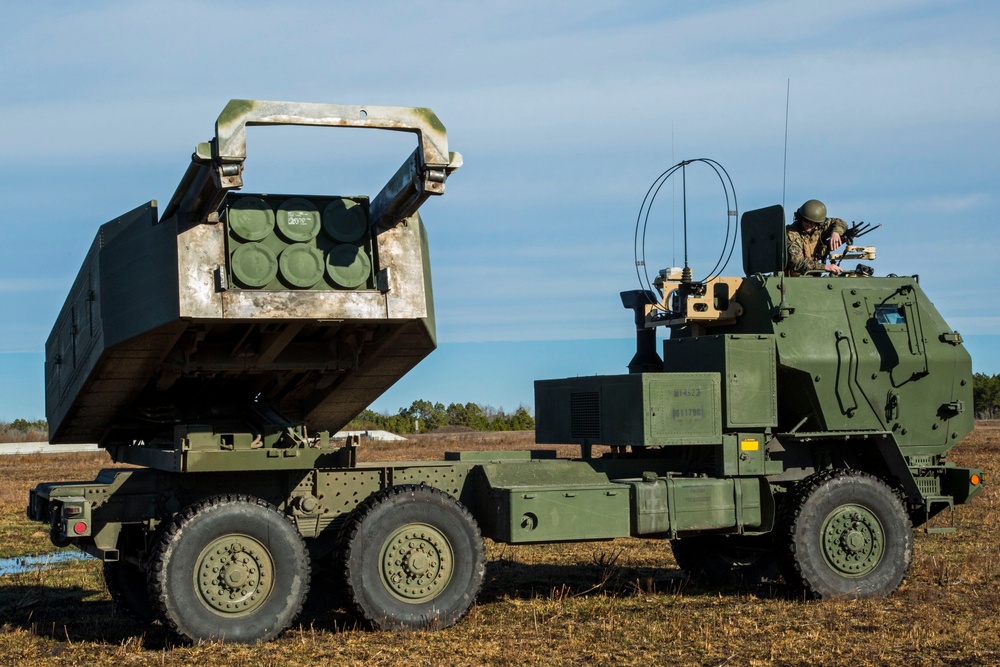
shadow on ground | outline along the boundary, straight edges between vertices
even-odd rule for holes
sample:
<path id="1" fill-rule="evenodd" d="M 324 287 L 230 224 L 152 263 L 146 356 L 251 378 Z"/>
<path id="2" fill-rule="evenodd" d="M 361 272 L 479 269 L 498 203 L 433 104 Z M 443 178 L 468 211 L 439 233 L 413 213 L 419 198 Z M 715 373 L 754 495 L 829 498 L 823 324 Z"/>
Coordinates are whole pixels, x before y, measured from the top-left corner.
<path id="1" fill-rule="evenodd" d="M 574 565 L 528 564 L 500 558 L 487 564 L 484 584 L 477 604 L 487 605 L 506 599 L 563 599 L 588 596 L 683 595 L 711 594 L 729 596 L 753 595 L 759 598 L 787 598 L 790 590 L 780 583 L 746 586 L 715 587 L 691 581 L 679 569 L 624 567 L 612 564 Z M 107 600 L 105 591 L 82 586 L 59 587 L 37 584 L 15 584 L 0 587 L 0 624 L 21 628 L 39 637 L 48 637 L 59 642 L 84 641 L 117 645 L 138 639 L 146 650 L 161 650 L 177 644 L 177 640 L 161 624 L 143 625 L 133 620 Z M 313 574 L 313 586 L 296 626 L 334 633 L 365 628 L 349 611 L 336 579 L 329 570 L 319 570 Z"/>

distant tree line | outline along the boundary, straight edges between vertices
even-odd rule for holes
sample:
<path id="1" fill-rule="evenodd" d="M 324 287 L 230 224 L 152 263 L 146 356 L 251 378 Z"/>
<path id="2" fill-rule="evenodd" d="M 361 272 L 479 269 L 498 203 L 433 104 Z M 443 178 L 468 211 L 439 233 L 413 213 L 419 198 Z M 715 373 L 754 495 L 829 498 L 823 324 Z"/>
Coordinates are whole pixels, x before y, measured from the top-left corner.
<path id="1" fill-rule="evenodd" d="M 10 422 L 0 421 L 0 442 L 42 442 L 48 440 L 48 425 L 46 420 L 32 420 L 16 419 Z"/>
<path id="2" fill-rule="evenodd" d="M 979 419 L 1000 419 L 1000 373 L 992 376 L 981 373 L 975 373 L 973 378 L 974 410 L 975 417 Z"/>
<path id="3" fill-rule="evenodd" d="M 347 430 L 384 430 L 399 434 L 432 431 L 447 426 L 464 427 L 479 431 L 499 431 L 530 430 L 535 428 L 534 418 L 524 406 L 518 407 L 512 414 L 489 406 L 480 406 L 471 402 L 463 404 L 452 403 L 447 406 L 439 402 L 435 403 L 425 400 L 416 400 L 407 408 L 401 408 L 397 414 L 393 415 L 377 412 L 367 409 L 347 426 Z"/>

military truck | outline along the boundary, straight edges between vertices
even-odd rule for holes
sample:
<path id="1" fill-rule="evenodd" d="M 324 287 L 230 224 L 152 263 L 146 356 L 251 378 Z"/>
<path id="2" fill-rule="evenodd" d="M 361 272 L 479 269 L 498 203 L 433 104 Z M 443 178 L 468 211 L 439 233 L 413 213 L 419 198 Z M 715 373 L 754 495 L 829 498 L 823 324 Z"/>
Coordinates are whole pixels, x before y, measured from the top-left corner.
<path id="1" fill-rule="evenodd" d="M 185 640 L 270 641 L 293 623 L 310 589 L 313 563 L 334 563 L 339 590 L 361 620 L 381 629 L 448 627 L 466 615 L 484 579 L 484 538 L 511 544 L 604 540 L 630 536 L 669 540 L 679 564 L 693 575 L 754 580 L 782 571 L 789 583 L 819 597 L 885 595 L 897 589 L 911 560 L 913 527 L 970 499 L 981 489 L 982 471 L 954 466 L 944 455 L 972 429 L 970 360 L 959 335 L 947 326 L 913 277 L 781 277 L 784 214 L 777 206 L 743 216 L 744 276 L 698 281 L 665 270 L 655 289 L 624 292 L 621 302 L 634 313 L 638 349 L 625 375 L 538 381 L 536 387 L 537 443 L 579 443 L 579 458 L 556 458 L 554 450 L 448 453 L 443 461 L 359 463 L 356 441 L 330 437 L 430 352 L 436 344 L 427 235 L 418 210 L 463 162 L 448 149 L 445 127 L 429 109 L 232 100 L 221 112 L 212 141 L 198 144 L 178 188 L 162 213 L 153 201 L 101 226 L 46 344 L 46 402 L 52 443 L 96 442 L 127 468 L 105 468 L 93 481 L 39 484 L 29 495 L 28 517 L 48 525 L 53 544 L 77 546 L 100 560 L 114 602 L 144 624 L 159 621 Z M 418 145 L 376 196 L 241 193 L 248 126 L 289 124 L 390 130 L 414 133 Z M 656 328 L 671 330 L 659 357 Z M 953 530 L 953 522 L 937 520 L 932 530 Z"/>

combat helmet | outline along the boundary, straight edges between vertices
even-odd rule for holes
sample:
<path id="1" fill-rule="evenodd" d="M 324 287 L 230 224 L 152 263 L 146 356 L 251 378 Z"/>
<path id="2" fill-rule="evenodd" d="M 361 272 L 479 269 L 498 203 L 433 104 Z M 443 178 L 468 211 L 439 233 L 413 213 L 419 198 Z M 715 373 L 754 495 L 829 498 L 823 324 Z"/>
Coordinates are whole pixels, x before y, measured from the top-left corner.
<path id="1" fill-rule="evenodd" d="M 826 220 L 827 208 L 820 200 L 812 199 L 807 201 L 796 211 L 796 215 L 807 221 L 817 224 L 823 224 Z"/>

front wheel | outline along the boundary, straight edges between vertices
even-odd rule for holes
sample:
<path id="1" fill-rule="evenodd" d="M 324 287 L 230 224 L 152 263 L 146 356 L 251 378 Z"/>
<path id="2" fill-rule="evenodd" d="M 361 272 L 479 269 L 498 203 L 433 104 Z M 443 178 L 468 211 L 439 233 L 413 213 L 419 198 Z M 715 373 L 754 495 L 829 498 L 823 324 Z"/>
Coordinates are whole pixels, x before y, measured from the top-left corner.
<path id="1" fill-rule="evenodd" d="M 179 636 L 187 641 L 212 640 L 242 643 L 271 640 L 288 627 L 300 611 L 308 591 L 310 575 L 309 559 L 304 541 L 290 520 L 265 501 L 245 495 L 222 495 L 203 500 L 180 512 L 160 537 L 152 552 L 149 570 L 149 591 L 160 618 Z"/>
<path id="2" fill-rule="evenodd" d="M 900 500 L 884 482 L 866 473 L 847 470 L 833 470 L 819 473 L 801 482 L 789 502 L 782 526 L 781 562 L 783 573 L 790 584 L 800 586 L 814 598 L 860 598 L 891 594 L 901 585 L 912 559 L 913 545 L 912 524 Z"/>
<path id="3" fill-rule="evenodd" d="M 355 510 L 344 529 L 343 550 L 343 572 L 349 598 L 358 615 L 379 629 L 405 630 L 449 627 L 465 616 L 475 599 L 482 584 L 485 570 L 483 541 L 477 524 L 467 509 L 451 496 L 433 487 L 405 485 L 389 488 L 374 494 Z"/>

